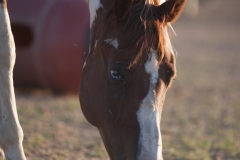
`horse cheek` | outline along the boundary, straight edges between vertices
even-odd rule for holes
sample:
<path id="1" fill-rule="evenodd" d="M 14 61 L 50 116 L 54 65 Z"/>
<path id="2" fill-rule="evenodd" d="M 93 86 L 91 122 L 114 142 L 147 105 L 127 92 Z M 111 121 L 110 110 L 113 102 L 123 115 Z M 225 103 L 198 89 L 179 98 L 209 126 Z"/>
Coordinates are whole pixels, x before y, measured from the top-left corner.
<path id="1" fill-rule="evenodd" d="M 86 119 L 93 125 L 97 127 L 100 125 L 105 118 L 104 118 L 106 114 L 106 85 L 107 85 L 106 81 L 107 77 L 105 68 L 101 61 L 93 61 L 92 63 L 90 58 L 90 66 L 87 64 L 84 69 L 82 75 L 80 90 L 80 100 L 82 111 Z"/>

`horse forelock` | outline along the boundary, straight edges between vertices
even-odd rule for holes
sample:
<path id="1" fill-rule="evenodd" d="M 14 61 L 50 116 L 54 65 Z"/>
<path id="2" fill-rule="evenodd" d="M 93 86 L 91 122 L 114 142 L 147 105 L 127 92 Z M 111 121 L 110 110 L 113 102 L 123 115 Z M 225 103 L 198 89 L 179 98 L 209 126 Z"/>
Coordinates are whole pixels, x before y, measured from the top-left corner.
<path id="1" fill-rule="evenodd" d="M 161 22 L 153 16 L 155 11 L 153 7 L 162 4 L 166 0 L 134 0 L 133 4 L 131 8 L 128 12 L 129 12 L 128 20 L 123 23 L 118 23 L 115 17 L 114 18 L 113 8 L 110 9 L 103 18 L 103 20 L 95 29 L 96 37 L 99 42 L 96 48 L 100 49 L 103 46 L 106 39 L 118 39 L 119 43 L 119 50 L 133 47 L 137 50 L 134 52 L 138 53 L 135 60 L 133 64 L 138 62 L 139 58 L 144 53 L 150 53 L 151 49 L 157 50 L 159 64 L 161 62 L 166 52 L 170 52 L 173 53 L 173 51 L 171 43 L 168 32 L 169 25 L 167 25 Z M 114 29 L 114 33 L 109 35 L 109 30 L 111 30 Z M 121 38 L 123 39 L 121 42 Z"/>

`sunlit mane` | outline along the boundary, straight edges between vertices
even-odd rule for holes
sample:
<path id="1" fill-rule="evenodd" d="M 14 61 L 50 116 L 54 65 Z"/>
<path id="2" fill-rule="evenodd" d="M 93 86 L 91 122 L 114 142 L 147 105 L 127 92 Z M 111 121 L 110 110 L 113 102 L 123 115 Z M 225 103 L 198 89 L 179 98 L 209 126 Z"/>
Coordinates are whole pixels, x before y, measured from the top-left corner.
<path id="1" fill-rule="evenodd" d="M 126 23 L 118 23 L 114 16 L 113 8 L 110 9 L 105 16 L 99 27 L 95 27 L 97 28 L 95 32 L 96 37 L 99 41 L 97 48 L 104 46 L 105 39 L 113 38 L 118 38 L 122 36 L 125 36 L 126 41 L 119 44 L 119 49 L 125 49 L 131 47 L 137 48 L 139 55 L 140 55 L 144 52 L 148 52 L 152 49 L 156 50 L 158 54 L 159 60 L 159 64 L 167 51 L 173 53 L 173 49 L 171 43 L 168 32 L 168 28 L 172 29 L 172 27 L 168 24 L 160 22 L 156 17 L 157 13 L 154 9 L 154 6 L 157 6 L 166 1 L 164 0 L 141 0 L 139 1 L 134 1 L 132 6 L 128 13 L 128 18 Z M 108 32 L 109 28 L 107 27 L 116 28 L 116 32 L 112 35 Z M 136 58 L 136 63 L 138 60 Z M 142 56 L 138 56 L 138 58 Z"/>
<path id="2" fill-rule="evenodd" d="M 171 52 L 173 55 L 174 53 L 174 52 L 171 42 L 168 31 L 169 31 L 169 28 L 174 34 L 175 36 L 176 34 L 172 26 L 170 25 L 172 24 L 168 24 L 168 26 L 167 26 L 162 30 L 165 37 L 166 42 L 165 47 L 166 51 Z M 145 0 L 145 4 L 148 5 L 160 5 L 166 1 L 167 0 Z"/>
<path id="3" fill-rule="evenodd" d="M 164 2 L 166 1 L 164 0 L 145 0 L 145 4 L 147 5 L 148 4 L 155 5 L 159 5 L 163 3 Z"/>

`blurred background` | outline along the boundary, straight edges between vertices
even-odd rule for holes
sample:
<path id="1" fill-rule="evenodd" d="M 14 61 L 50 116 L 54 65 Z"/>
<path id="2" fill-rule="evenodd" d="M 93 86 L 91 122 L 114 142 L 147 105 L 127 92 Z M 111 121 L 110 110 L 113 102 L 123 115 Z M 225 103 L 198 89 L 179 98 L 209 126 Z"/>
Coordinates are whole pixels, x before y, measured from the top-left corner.
<path id="1" fill-rule="evenodd" d="M 24 145 L 27 158 L 33 160 L 45 159 L 54 160 L 109 160 L 100 137 L 98 131 L 85 120 L 80 109 L 77 92 L 81 69 L 88 47 L 88 24 L 89 18 L 87 1 L 83 0 L 53 0 L 49 1 L 39 0 L 30 1 L 24 0 L 9 0 L 8 5 L 17 47 L 17 58 L 14 75 L 19 118 L 25 134 Z M 240 18 L 240 0 L 227 1 L 217 0 L 189 0 L 181 17 L 173 25 L 177 36 L 172 35 L 172 41 L 176 51 L 177 59 L 177 77 L 167 94 L 162 117 L 161 126 L 163 142 L 163 155 L 166 160 L 240 160 L 240 62 Z"/>
<path id="2" fill-rule="evenodd" d="M 240 40 L 240 12 L 239 8 L 240 4 L 239 0 L 224 1 L 218 0 L 206 0 L 198 1 L 198 7 L 192 4 L 194 0 L 188 0 L 188 4 L 184 9 L 184 14 L 172 25 L 178 36 L 172 37 L 173 45 L 177 52 L 177 78 L 172 87 L 167 94 L 162 119 L 163 143 L 163 148 L 166 159 L 195 159 L 240 160 L 240 97 Z"/>
<path id="3" fill-rule="evenodd" d="M 19 1 L 9 0 L 8 3 L 9 14 L 11 19 L 11 24 L 16 44 L 17 58 L 14 73 L 14 78 L 15 86 L 23 89 L 30 88 L 41 88 L 50 89 L 56 92 L 71 92 L 78 93 L 80 77 L 83 63 L 88 52 L 89 22 L 88 2 L 85 0 L 33 0 L 35 1 L 27 0 L 17 0 Z"/>

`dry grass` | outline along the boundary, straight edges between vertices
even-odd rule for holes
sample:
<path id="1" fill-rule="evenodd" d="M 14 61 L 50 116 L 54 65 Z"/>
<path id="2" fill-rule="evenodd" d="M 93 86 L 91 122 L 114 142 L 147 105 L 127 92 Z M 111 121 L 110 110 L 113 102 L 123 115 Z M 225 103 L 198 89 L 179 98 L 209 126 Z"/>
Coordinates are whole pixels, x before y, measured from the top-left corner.
<path id="1" fill-rule="evenodd" d="M 219 160 L 240 160 L 240 74 L 239 70 L 240 66 L 240 57 L 239 53 L 240 49 L 240 22 L 239 18 L 240 12 L 239 8 L 240 4 L 240 0 L 233 0 L 227 4 L 219 6 L 219 8 L 212 10 L 208 8 L 201 8 L 201 12 L 198 18 L 190 20 L 183 17 L 173 25 L 178 35 L 174 40 L 174 45 L 178 53 L 177 59 L 178 77 L 169 91 L 166 100 L 161 123 L 163 136 L 163 153 L 166 160 L 206 160 L 210 159 Z M 24 145 L 26 154 L 29 160 L 35 160 L 43 159 L 52 160 L 104 160 L 108 159 L 106 152 L 97 130 L 86 122 L 80 109 L 77 95 L 55 95 L 46 91 L 40 91 L 22 92 L 17 92 L 17 100 L 19 117 L 25 133 Z"/>
<path id="2" fill-rule="evenodd" d="M 18 110 L 20 120 L 25 133 L 24 144 L 26 156 L 32 160 L 46 159 L 50 160 L 85 160 L 92 159 L 92 160 L 101 158 L 106 159 L 107 156 L 103 145 L 97 130 L 88 123 L 83 116 L 79 106 L 78 96 L 74 95 L 54 95 L 47 91 L 37 91 L 33 92 L 22 92 L 17 94 Z"/>
<path id="3" fill-rule="evenodd" d="M 206 9 L 202 8 L 199 17 L 193 20 L 186 19 L 182 17 L 174 26 L 178 35 L 174 42 L 176 48 L 179 53 L 177 57 L 178 78 L 168 93 L 162 118 L 163 144 L 165 159 L 191 159 L 204 160 L 210 159 L 223 160 L 240 160 L 240 91 L 240 62 L 239 64 L 240 56 L 240 22 L 238 18 L 240 11 L 237 6 L 240 5 L 239 1 L 235 0 L 225 5 L 222 4 L 215 10 Z"/>

